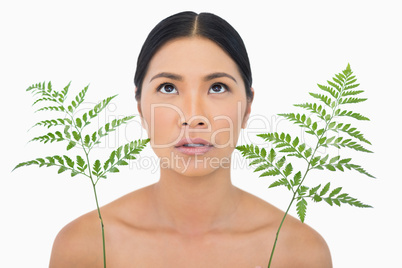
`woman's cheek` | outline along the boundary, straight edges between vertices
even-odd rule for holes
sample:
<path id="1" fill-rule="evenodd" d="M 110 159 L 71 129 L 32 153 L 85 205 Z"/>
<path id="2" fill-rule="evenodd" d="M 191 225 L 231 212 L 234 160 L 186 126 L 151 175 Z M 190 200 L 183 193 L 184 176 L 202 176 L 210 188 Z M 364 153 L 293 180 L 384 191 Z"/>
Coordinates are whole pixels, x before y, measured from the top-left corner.
<path id="1" fill-rule="evenodd" d="M 211 136 L 211 141 L 219 148 L 228 148 L 226 147 L 235 148 L 241 127 L 241 121 L 239 121 L 237 109 L 235 108 L 229 108 L 224 112 L 219 115 L 214 116 L 213 122 L 214 126 L 213 128 L 213 132 Z"/>

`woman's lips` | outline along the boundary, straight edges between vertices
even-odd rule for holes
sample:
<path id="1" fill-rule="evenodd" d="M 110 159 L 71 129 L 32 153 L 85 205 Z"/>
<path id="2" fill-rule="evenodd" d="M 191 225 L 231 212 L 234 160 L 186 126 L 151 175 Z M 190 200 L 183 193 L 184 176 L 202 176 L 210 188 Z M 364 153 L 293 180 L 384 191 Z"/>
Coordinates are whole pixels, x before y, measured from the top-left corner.
<path id="1" fill-rule="evenodd" d="M 183 138 L 174 146 L 176 147 L 183 146 L 185 144 L 201 144 L 209 146 L 212 146 L 212 144 L 205 140 L 201 138 Z"/>
<path id="2" fill-rule="evenodd" d="M 185 138 L 181 140 L 176 144 L 175 149 L 184 154 L 191 155 L 195 155 L 204 154 L 209 151 L 213 148 L 213 145 L 205 140 L 200 138 L 191 138 L 193 139 L 187 138 Z"/>
<path id="3" fill-rule="evenodd" d="M 193 147 L 187 147 L 183 146 L 175 147 L 175 149 L 184 154 L 189 155 L 197 155 L 204 154 L 209 151 L 213 148 L 212 146 L 208 146 L 204 145 L 205 146 Z"/>

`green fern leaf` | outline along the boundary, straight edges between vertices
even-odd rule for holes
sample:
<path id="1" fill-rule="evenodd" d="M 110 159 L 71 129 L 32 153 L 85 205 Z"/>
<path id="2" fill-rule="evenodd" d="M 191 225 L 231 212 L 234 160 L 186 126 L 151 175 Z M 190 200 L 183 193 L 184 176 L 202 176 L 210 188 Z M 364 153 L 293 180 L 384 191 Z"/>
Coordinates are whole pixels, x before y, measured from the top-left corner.
<path id="1" fill-rule="evenodd" d="M 372 178 L 376 178 L 365 170 L 365 169 L 358 165 L 354 164 L 344 164 L 345 167 L 349 169 L 353 169 L 359 172 L 360 173 Z"/>
<path id="2" fill-rule="evenodd" d="M 342 93 L 342 97 L 344 97 L 352 95 L 356 95 L 360 94 L 364 92 L 364 90 L 357 90 L 353 91 L 345 91 Z"/>
<path id="3" fill-rule="evenodd" d="M 292 164 L 290 163 L 288 164 L 287 164 L 284 171 L 283 170 L 283 174 L 287 177 L 292 173 L 293 169 Z"/>
<path id="4" fill-rule="evenodd" d="M 118 172 L 118 169 L 114 166 L 119 165 L 124 165 L 125 160 L 130 160 L 135 159 L 134 155 L 138 154 L 144 149 L 146 145 L 150 140 L 151 139 L 144 139 L 140 140 L 129 142 L 127 147 L 126 148 L 127 144 L 119 147 L 117 150 L 112 151 L 109 158 L 104 164 L 104 171 L 99 175 L 104 176 L 106 173 L 111 172 Z M 243 148 L 241 149 L 245 149 L 245 154 L 249 153 L 250 148 Z M 124 149 L 127 148 L 129 149 Z"/>
<path id="5" fill-rule="evenodd" d="M 310 189 L 309 194 L 309 196 L 311 196 L 315 195 L 317 191 L 318 191 L 321 186 L 321 184 L 317 186 Z"/>
<path id="6" fill-rule="evenodd" d="M 338 93 L 339 92 L 341 91 L 341 87 L 343 86 L 336 84 L 338 83 L 335 83 L 331 81 L 327 80 L 327 83 L 331 86 L 337 89 Z"/>
<path id="7" fill-rule="evenodd" d="M 298 172 L 294 175 L 293 180 L 291 180 L 291 185 L 294 186 L 298 186 L 300 184 L 302 175 L 300 171 Z"/>
<path id="8" fill-rule="evenodd" d="M 330 198 L 334 196 L 339 194 L 342 189 L 342 187 L 337 187 L 339 188 L 334 189 L 329 195 Z"/>
<path id="9" fill-rule="evenodd" d="M 311 156 L 312 152 L 312 148 L 308 148 L 308 149 L 304 151 L 304 154 L 305 158 L 309 158 Z"/>
<path id="10" fill-rule="evenodd" d="M 291 188 L 288 181 L 286 179 L 282 178 L 283 179 L 280 179 L 271 184 L 268 188 L 273 188 L 279 186 L 284 186 L 288 188 L 289 189 Z"/>
<path id="11" fill-rule="evenodd" d="M 320 193 L 319 196 L 321 197 L 327 193 L 329 191 L 330 187 L 330 183 L 327 183 L 323 188 Z"/>
<path id="12" fill-rule="evenodd" d="M 52 133 L 50 132 L 45 135 L 36 137 L 30 140 L 30 142 L 34 141 L 38 141 L 41 142 L 46 143 L 50 142 L 51 143 L 56 141 L 57 142 L 66 140 L 63 136 L 61 132 L 57 131 L 54 133 Z"/>
<path id="13" fill-rule="evenodd" d="M 80 104 L 84 101 L 85 96 L 89 86 L 88 84 L 84 89 L 79 92 L 72 101 L 70 105 L 68 106 L 72 108 L 68 110 L 72 113 L 74 112 L 76 108 L 78 108 Z"/>
<path id="14" fill-rule="evenodd" d="M 63 172 L 68 170 L 69 169 L 63 166 L 61 166 L 58 170 L 58 174 L 62 173 Z"/>
<path id="15" fill-rule="evenodd" d="M 42 97 L 44 98 L 40 98 L 35 101 L 34 102 L 32 105 L 33 106 L 38 103 L 43 101 L 47 101 L 56 102 L 57 104 L 57 100 L 53 98 L 47 97 Z"/>
<path id="16" fill-rule="evenodd" d="M 332 108 L 332 106 L 331 106 L 334 101 L 329 97 L 321 94 L 313 93 L 309 93 L 311 96 L 321 101 L 327 105 L 328 106 Z"/>
<path id="17" fill-rule="evenodd" d="M 254 160 L 249 163 L 249 166 L 255 165 L 261 163 L 262 162 L 266 162 L 266 160 L 265 159 L 261 157 L 261 158 L 254 159 Z"/>
<path id="18" fill-rule="evenodd" d="M 115 119 L 110 123 L 105 124 L 105 126 L 99 128 L 97 132 L 96 130 L 92 135 L 92 139 L 94 143 L 97 143 L 102 137 L 107 136 L 107 134 L 114 131 L 119 127 L 124 124 L 126 124 L 136 116 L 127 116 L 121 119 Z M 105 132 L 103 132 L 103 127 L 105 130 Z"/>
<path id="19" fill-rule="evenodd" d="M 299 187 L 297 191 L 298 195 L 299 195 L 299 197 L 305 196 L 307 192 L 309 189 L 309 187 L 303 185 Z"/>
<path id="20" fill-rule="evenodd" d="M 259 177 L 272 176 L 280 175 L 280 172 L 276 169 L 273 169 L 266 171 L 259 175 Z"/>
<path id="21" fill-rule="evenodd" d="M 63 155 L 63 157 L 65 160 L 67 164 L 67 166 L 73 169 L 74 168 L 74 164 L 75 164 L 73 160 L 72 159 L 65 155 Z"/>
<path id="22" fill-rule="evenodd" d="M 66 98 L 67 94 L 69 90 L 70 84 L 71 86 L 71 80 L 63 89 L 61 92 L 61 94 L 63 97 L 63 103 Z"/>
<path id="23" fill-rule="evenodd" d="M 31 160 L 29 161 L 24 162 L 17 164 L 19 165 L 16 165 L 12 171 L 13 171 L 18 168 L 25 166 L 35 165 L 39 165 L 41 163 L 36 160 Z"/>
<path id="24" fill-rule="evenodd" d="M 73 141 L 70 141 L 66 148 L 67 151 L 71 149 L 76 146 L 77 143 Z"/>
<path id="25" fill-rule="evenodd" d="M 269 168 L 273 166 L 272 165 L 268 163 L 263 163 L 265 164 L 260 165 L 256 168 L 255 169 L 253 172 L 256 172 L 264 170 Z"/>
<path id="26" fill-rule="evenodd" d="M 346 86 L 344 90 L 349 90 L 357 87 L 361 84 L 351 84 L 353 85 Z"/>
<path id="27" fill-rule="evenodd" d="M 355 128 L 353 126 L 351 129 L 351 124 L 347 124 L 339 123 L 334 130 L 336 131 L 340 131 L 344 132 L 348 134 L 352 137 L 359 139 L 361 141 L 362 141 L 371 145 L 371 144 L 368 140 L 364 138 L 363 134 Z"/>
<path id="28" fill-rule="evenodd" d="M 302 197 L 298 203 L 297 201 L 296 207 L 297 213 L 301 222 L 304 222 L 305 220 L 307 208 L 307 201 L 303 198 Z"/>
<path id="29" fill-rule="evenodd" d="M 52 111 L 65 112 L 65 108 L 62 106 L 47 106 L 49 107 L 44 107 L 37 110 L 36 111 L 36 112 L 43 111 Z"/>
<path id="30" fill-rule="evenodd" d="M 95 104 L 94 108 L 89 111 L 88 114 L 91 119 L 96 117 L 103 109 L 107 107 L 107 105 L 118 95 L 114 95 L 114 96 L 109 97 L 103 100 L 96 105 Z"/>
<path id="31" fill-rule="evenodd" d="M 336 116 L 346 116 L 354 118 L 358 120 L 362 120 L 369 121 L 370 119 L 358 113 L 355 113 L 351 111 L 347 111 L 345 110 L 341 111 L 339 108 L 335 113 Z"/>
<path id="32" fill-rule="evenodd" d="M 303 108 L 307 110 L 312 112 L 312 113 L 317 115 L 320 119 L 324 120 L 325 115 L 328 114 L 326 110 L 324 109 L 322 105 L 318 105 L 315 103 L 305 103 L 303 104 L 295 104 L 294 106 Z M 311 124 L 311 119 L 312 118 L 308 117 L 305 124 L 308 126 Z"/>
<path id="33" fill-rule="evenodd" d="M 354 98 L 350 97 L 352 98 L 348 98 L 342 99 L 342 97 L 339 101 L 340 104 L 345 104 L 358 103 L 363 102 L 367 100 L 367 98 Z"/>
<path id="34" fill-rule="evenodd" d="M 333 97 L 336 99 L 339 97 L 339 93 L 336 91 L 331 87 L 326 86 L 318 84 L 317 84 L 320 89 L 327 92 Z M 340 91 L 339 89 L 338 91 Z"/>
<path id="35" fill-rule="evenodd" d="M 279 169 L 283 168 L 282 167 L 286 162 L 286 158 L 284 155 L 282 158 L 275 163 L 275 166 Z"/>
<path id="36" fill-rule="evenodd" d="M 323 200 L 329 204 L 331 206 L 333 206 L 333 202 L 331 198 L 323 198 Z"/>
<path id="37" fill-rule="evenodd" d="M 44 120 L 39 122 L 32 126 L 32 128 L 36 126 L 43 126 L 49 128 L 55 126 L 65 125 L 69 125 L 71 124 L 71 120 L 67 118 L 57 118 L 59 119 Z"/>

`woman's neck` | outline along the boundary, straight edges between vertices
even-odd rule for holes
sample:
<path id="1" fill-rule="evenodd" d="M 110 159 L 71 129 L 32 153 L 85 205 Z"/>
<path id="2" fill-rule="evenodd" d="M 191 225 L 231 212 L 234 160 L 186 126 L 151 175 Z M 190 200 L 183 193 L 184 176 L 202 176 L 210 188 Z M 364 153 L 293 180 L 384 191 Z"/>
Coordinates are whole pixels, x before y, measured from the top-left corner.
<path id="1" fill-rule="evenodd" d="M 203 234 L 215 230 L 215 231 L 228 226 L 230 219 L 234 216 L 241 197 L 241 191 L 232 184 L 230 178 L 230 168 L 220 168 L 206 175 L 194 177 L 185 176 L 169 169 L 161 169 L 161 174 L 159 182 L 154 184 L 153 188 L 156 211 L 161 224 L 176 231 L 185 234 L 194 235 Z"/>

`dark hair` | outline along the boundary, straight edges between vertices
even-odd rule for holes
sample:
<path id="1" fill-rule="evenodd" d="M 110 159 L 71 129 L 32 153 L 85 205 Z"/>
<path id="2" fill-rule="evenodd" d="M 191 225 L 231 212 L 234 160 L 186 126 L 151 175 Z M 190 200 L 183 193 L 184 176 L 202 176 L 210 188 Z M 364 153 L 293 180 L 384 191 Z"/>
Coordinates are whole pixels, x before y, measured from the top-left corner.
<path id="1" fill-rule="evenodd" d="M 144 43 L 138 58 L 136 71 L 134 79 L 134 83 L 137 88 L 135 97 L 138 102 L 141 97 L 142 86 L 150 61 L 159 48 L 169 41 L 176 38 L 183 37 L 201 36 L 209 39 L 213 41 L 223 49 L 236 63 L 244 81 L 247 99 L 251 100 L 253 96 L 251 91 L 252 77 L 249 59 L 245 46 L 242 39 L 238 33 L 228 22 L 216 15 L 209 13 L 202 13 L 198 14 L 194 12 L 186 11 L 168 17 L 160 22 L 152 29 Z"/>

